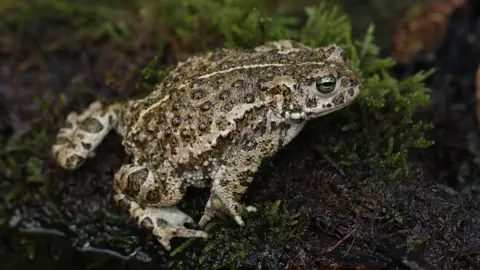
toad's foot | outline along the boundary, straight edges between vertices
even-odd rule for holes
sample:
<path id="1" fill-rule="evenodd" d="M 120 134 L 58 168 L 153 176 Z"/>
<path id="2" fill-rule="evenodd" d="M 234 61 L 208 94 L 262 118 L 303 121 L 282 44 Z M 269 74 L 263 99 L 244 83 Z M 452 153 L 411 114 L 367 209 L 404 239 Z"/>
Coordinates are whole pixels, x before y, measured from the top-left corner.
<path id="1" fill-rule="evenodd" d="M 156 208 L 150 207 L 145 208 L 139 218 L 141 226 L 152 230 L 152 234 L 156 237 L 159 242 L 166 250 L 170 250 L 170 240 L 175 237 L 191 238 L 196 237 L 206 238 L 208 233 L 198 230 L 187 229 L 183 224 L 194 224 L 194 220 L 192 218 L 181 211 L 174 206 L 170 207 Z"/>
<path id="2" fill-rule="evenodd" d="M 223 198 L 223 199 L 212 191 L 210 198 L 207 203 L 205 208 L 204 213 L 199 222 L 200 227 L 204 227 L 212 218 L 226 214 L 234 218 L 238 225 L 243 226 L 244 222 L 240 215 L 238 214 L 238 210 L 240 207 L 239 203 L 238 203 L 230 197 Z M 247 212 L 255 212 L 258 210 L 253 206 L 247 206 L 246 208 Z"/>
<path id="3" fill-rule="evenodd" d="M 52 153 L 59 165 L 66 169 L 73 170 L 79 167 L 87 157 L 93 156 L 93 151 L 99 144 L 107 134 L 117 123 L 119 104 L 115 104 L 104 108 L 100 102 L 97 101 L 90 104 L 88 108 L 80 115 L 74 112 L 70 113 L 67 117 L 66 123 L 59 131 L 57 135 L 56 140 L 52 147 Z"/>
<path id="4" fill-rule="evenodd" d="M 228 214 L 234 218 L 237 223 L 241 226 L 243 226 L 244 222 L 238 213 L 237 209 L 239 208 L 239 204 L 236 202 L 222 199 L 218 196 L 212 192 L 211 196 L 207 203 L 205 208 L 204 213 L 199 222 L 199 226 L 203 227 L 213 218 L 217 216 L 221 216 L 225 214 Z"/>
<path id="5" fill-rule="evenodd" d="M 228 210 L 231 209 L 238 209 L 239 204 L 234 201 L 233 206 L 227 207 L 219 198 L 215 198 L 211 197 L 207 203 L 204 213 L 199 222 L 199 226 L 203 227 L 213 218 L 217 216 L 221 216 L 221 215 L 226 213 L 234 218 L 238 225 L 242 226 L 244 225 L 244 221 L 236 211 Z M 246 208 L 247 212 L 255 212 L 258 210 L 253 206 L 247 206 Z"/>
<path id="6" fill-rule="evenodd" d="M 243 226 L 244 222 L 239 214 L 240 206 L 238 202 L 241 196 L 246 190 L 253 179 L 253 172 L 250 170 L 241 171 L 235 170 L 232 171 L 227 168 L 222 168 L 215 176 L 212 185 L 210 198 L 207 203 L 202 217 L 199 222 L 200 227 L 204 227 L 214 216 L 221 216 L 222 214 L 226 214 L 234 218 L 238 225 Z M 255 207 L 248 206 L 246 211 L 255 211 Z M 237 161 L 243 162 L 242 161 L 241 157 Z M 231 168 L 236 168 L 240 166 L 234 166 Z M 235 160 L 231 163 L 235 164 Z"/>
<path id="7" fill-rule="evenodd" d="M 187 229 L 183 224 L 194 224 L 194 220 L 189 216 L 181 211 L 176 206 L 162 207 L 141 207 L 140 205 L 123 194 L 118 193 L 114 196 L 117 203 L 124 211 L 128 212 L 134 218 L 135 218 L 140 226 L 150 231 L 157 239 L 160 244 L 167 250 L 171 250 L 170 240 L 175 237 L 183 237 L 187 238 L 198 237 L 206 238 L 208 233 L 198 230 Z"/>

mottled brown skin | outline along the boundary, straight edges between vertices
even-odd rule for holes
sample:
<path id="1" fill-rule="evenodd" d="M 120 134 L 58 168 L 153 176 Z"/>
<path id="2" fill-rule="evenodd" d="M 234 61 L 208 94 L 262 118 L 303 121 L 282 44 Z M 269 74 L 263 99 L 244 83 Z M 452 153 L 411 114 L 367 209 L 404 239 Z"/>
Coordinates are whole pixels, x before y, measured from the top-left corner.
<path id="1" fill-rule="evenodd" d="M 240 226 L 244 224 L 239 214 L 239 199 L 248 187 L 263 158 L 273 154 L 297 135 L 307 121 L 337 110 L 351 103 L 359 93 L 360 81 L 347 65 L 345 52 L 336 45 L 319 48 L 311 48 L 292 41 L 277 41 L 249 50 L 233 50 L 223 49 L 193 57 L 178 65 L 160 85 L 148 97 L 102 108 L 99 103 L 94 103 L 80 116 L 73 113 L 67 117 L 67 125 L 60 131 L 52 150 L 59 164 L 68 169 L 75 169 L 88 157 L 112 127 L 122 136 L 125 149 L 133 158 L 132 164 L 122 166 L 115 176 L 114 187 L 117 204 L 135 218 L 141 226 L 150 230 L 166 248 L 170 249 L 169 240 L 173 237 L 207 237 L 204 232 L 184 228 L 183 223 L 193 223 L 192 219 L 175 207 L 189 186 L 202 187 L 211 186 L 211 195 L 199 224 L 203 226 L 213 217 L 221 213 L 226 213 L 234 218 Z"/>

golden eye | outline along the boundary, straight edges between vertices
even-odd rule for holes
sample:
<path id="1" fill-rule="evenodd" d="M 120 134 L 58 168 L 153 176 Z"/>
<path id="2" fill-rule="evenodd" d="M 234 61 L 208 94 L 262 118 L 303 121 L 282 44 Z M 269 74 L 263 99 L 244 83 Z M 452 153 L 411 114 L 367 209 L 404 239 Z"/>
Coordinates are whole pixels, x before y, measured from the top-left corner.
<path id="1" fill-rule="evenodd" d="M 328 93 L 332 92 L 335 89 L 336 85 L 336 78 L 333 76 L 328 76 L 321 78 L 315 83 L 317 90 L 318 91 L 325 94 Z"/>

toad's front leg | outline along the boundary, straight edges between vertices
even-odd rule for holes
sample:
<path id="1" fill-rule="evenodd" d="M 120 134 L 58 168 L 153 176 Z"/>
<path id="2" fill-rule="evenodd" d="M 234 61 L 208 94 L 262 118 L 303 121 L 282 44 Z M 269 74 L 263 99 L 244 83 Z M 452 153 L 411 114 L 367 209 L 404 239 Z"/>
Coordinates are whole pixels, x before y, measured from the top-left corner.
<path id="1" fill-rule="evenodd" d="M 188 229 L 183 226 L 187 223 L 194 223 L 193 219 L 178 209 L 175 205 L 183 196 L 183 192 L 177 181 L 168 181 L 168 178 L 162 179 L 157 179 L 153 173 L 146 167 L 134 165 L 123 165 L 115 176 L 115 193 L 114 198 L 121 209 L 129 213 L 138 223 L 142 227 L 152 232 L 165 249 L 170 250 L 170 240 L 175 237 L 201 237 L 206 238 L 207 234 L 203 231 Z"/>
<path id="2" fill-rule="evenodd" d="M 239 214 L 240 206 L 239 202 L 240 198 L 245 192 L 252 181 L 254 172 L 248 169 L 238 171 L 235 166 L 229 167 L 224 167 L 222 166 L 217 173 L 212 184 L 210 198 L 206 205 L 204 213 L 199 222 L 199 226 L 203 227 L 214 217 L 222 214 L 226 214 L 234 218 L 238 225 L 244 226 L 244 222 Z M 255 211 L 255 207 L 248 207 L 247 210 Z"/>
<path id="3" fill-rule="evenodd" d="M 202 217 L 199 222 L 200 227 L 204 227 L 213 217 L 225 214 L 231 216 L 239 225 L 243 226 L 244 222 L 239 214 L 240 210 L 240 206 L 239 201 L 241 197 L 246 191 L 253 180 L 254 173 L 259 168 L 263 158 L 269 155 L 277 149 L 279 141 L 266 138 L 259 137 L 252 141 L 245 140 L 245 145 L 239 146 L 226 152 L 223 163 L 215 172 L 212 176 L 213 180 L 210 198 L 207 203 Z M 259 146 L 255 151 L 245 151 L 242 149 L 252 143 Z M 250 206 L 245 210 L 250 211 L 256 211 L 255 207 Z M 232 156 L 230 153 L 236 153 Z"/>

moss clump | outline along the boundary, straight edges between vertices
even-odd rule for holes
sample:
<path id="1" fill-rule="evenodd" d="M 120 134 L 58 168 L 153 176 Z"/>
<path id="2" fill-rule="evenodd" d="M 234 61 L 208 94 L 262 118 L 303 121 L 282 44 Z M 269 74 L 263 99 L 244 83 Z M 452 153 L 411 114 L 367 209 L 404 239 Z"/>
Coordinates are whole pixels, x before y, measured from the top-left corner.
<path id="1" fill-rule="evenodd" d="M 298 215 L 291 214 L 287 210 L 280 206 L 280 200 L 274 203 L 261 205 L 258 212 L 247 214 L 248 223 L 245 227 L 231 226 L 226 227 L 225 224 L 221 224 L 212 222 L 207 226 L 206 230 L 209 234 L 209 239 L 201 240 L 204 245 L 199 250 L 198 245 L 191 245 L 198 240 L 191 240 L 186 242 L 171 253 L 171 256 L 179 256 L 187 258 L 176 262 L 176 269 L 188 269 L 201 267 L 203 269 L 246 268 L 248 269 L 260 267 L 263 269 L 269 269 L 278 268 L 287 263 L 288 252 L 291 247 L 289 243 L 291 238 L 294 233 L 297 222 Z M 193 256 L 195 260 L 189 259 Z"/>
<path id="2" fill-rule="evenodd" d="M 335 42 L 347 50 L 352 68 L 358 72 L 364 84 L 361 96 L 355 104 L 333 115 L 317 120 L 331 127 L 327 130 L 321 130 L 314 124 L 306 128 L 315 136 L 315 142 L 344 167 L 346 172 L 358 179 L 367 178 L 382 184 L 386 184 L 382 179 L 393 181 L 405 176 L 412 170 L 407 158 L 412 149 L 426 147 L 432 144 L 424 138 L 424 132 L 430 125 L 414 121 L 414 110 L 428 104 L 428 97 L 423 81 L 431 72 L 422 72 L 402 80 L 394 79 L 387 70 L 395 64 L 392 59 L 379 57 L 379 50 L 375 45 L 372 25 L 362 39 L 353 41 L 350 20 L 337 8 L 329 8 L 324 4 L 305 8 L 306 21 L 303 25 L 298 18 L 282 12 L 280 7 L 273 13 L 267 1 L 239 0 L 209 1 L 205 0 L 120 1 L 89 4 L 79 1 L 53 0 L 18 3 L 16 12 L 4 14 L 8 20 L 0 26 L 14 36 L 29 28 L 33 24 L 61 24 L 71 30 L 72 35 L 44 41 L 42 48 L 54 54 L 59 49 L 93 41 L 99 43 L 112 41 L 121 47 L 134 42 L 143 33 L 152 36 L 148 43 L 159 50 L 156 59 L 144 69 L 136 84 L 137 89 L 150 91 L 155 82 L 161 79 L 167 70 L 157 71 L 158 63 L 165 60 L 165 45 L 176 46 L 177 52 L 191 52 L 218 47 L 252 47 L 270 40 L 295 39 L 312 46 L 320 46 Z M 0 205 L 2 233 L 13 224 L 18 228 L 31 226 L 56 228 L 66 233 L 77 248 L 89 243 L 124 252 L 142 251 L 146 241 L 125 214 L 119 212 L 111 199 L 111 172 L 123 162 L 122 158 L 109 156 L 103 152 L 121 151 L 120 144 L 113 146 L 101 146 L 97 154 L 106 162 L 101 166 L 91 166 L 72 174 L 60 174 L 50 158 L 49 149 L 55 133 L 70 108 L 38 102 L 43 117 L 26 134 L 2 137 L 0 148 L 0 176 L 8 179 L 0 188 L 0 194 L 6 201 Z M 222 267 L 256 267 L 259 261 L 266 267 L 284 264 L 289 236 L 295 225 L 287 212 L 278 211 L 278 205 L 274 203 L 264 215 L 252 216 L 245 228 L 217 226 L 210 229 L 212 237 L 206 241 L 190 240 L 169 258 L 165 255 L 158 265 L 164 266 L 217 268 Z M 195 204 L 196 212 L 202 212 L 203 204 Z M 37 257 L 53 255 L 36 253 Z M 30 258 L 35 258 L 35 254 L 28 252 Z"/>

